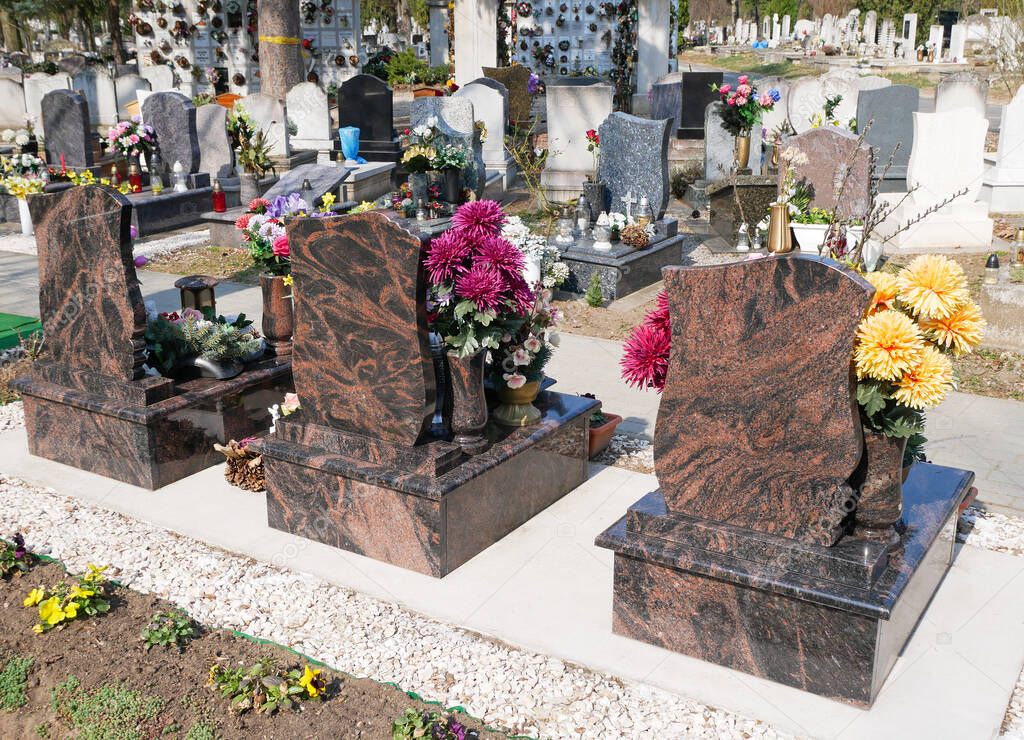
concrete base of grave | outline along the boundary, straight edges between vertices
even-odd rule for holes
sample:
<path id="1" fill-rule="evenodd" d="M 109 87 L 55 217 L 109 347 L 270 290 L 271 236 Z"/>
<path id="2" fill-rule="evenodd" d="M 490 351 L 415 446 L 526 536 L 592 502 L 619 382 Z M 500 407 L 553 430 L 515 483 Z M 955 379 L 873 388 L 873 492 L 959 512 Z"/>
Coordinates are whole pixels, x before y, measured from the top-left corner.
<path id="1" fill-rule="evenodd" d="M 989 204 L 991 212 L 1012 214 L 1024 213 L 1024 170 L 993 167 L 985 171 L 979 198 Z"/>
<path id="2" fill-rule="evenodd" d="M 364 164 L 343 165 L 351 168 L 341 184 L 341 196 L 343 200 L 356 202 L 373 201 L 392 190 L 392 184 L 393 174 L 396 167 L 395 163 L 389 162 L 368 162 Z M 338 165 L 343 164 L 346 160 L 339 160 Z"/>
<path id="3" fill-rule="evenodd" d="M 987 323 L 982 343 L 986 347 L 1024 353 L 1024 284 L 1001 283 L 994 285 L 981 285 L 980 307 Z"/>
<path id="4" fill-rule="evenodd" d="M 210 243 L 217 246 L 234 247 L 243 246 L 242 232 L 235 227 L 235 221 L 247 211 L 244 205 L 229 208 L 224 212 L 206 211 L 201 214 L 199 219 L 210 231 Z M 355 207 L 357 203 L 351 199 L 335 203 L 332 207 L 332 211 L 340 214 L 345 213 Z"/>
<path id="5" fill-rule="evenodd" d="M 290 170 L 304 164 L 315 163 L 317 160 L 317 151 L 293 151 L 287 156 L 272 156 L 271 159 L 274 165 L 274 168 L 278 173 Z"/>
<path id="6" fill-rule="evenodd" d="M 582 193 L 583 185 L 588 175 L 593 175 L 592 171 L 579 170 L 575 171 L 545 169 L 541 176 L 541 186 L 547 199 L 554 203 L 564 203 L 574 200 Z"/>

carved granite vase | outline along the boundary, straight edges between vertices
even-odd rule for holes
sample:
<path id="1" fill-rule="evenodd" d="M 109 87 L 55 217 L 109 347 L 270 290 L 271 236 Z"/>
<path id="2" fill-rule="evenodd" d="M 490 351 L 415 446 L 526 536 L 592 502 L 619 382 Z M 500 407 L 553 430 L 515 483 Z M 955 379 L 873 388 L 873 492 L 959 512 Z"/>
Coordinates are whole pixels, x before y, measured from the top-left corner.
<path id="1" fill-rule="evenodd" d="M 859 493 L 855 517 L 858 527 L 868 530 L 887 531 L 898 523 L 903 511 L 902 485 L 906 476 L 903 464 L 904 453 L 907 442 L 906 438 L 895 438 L 864 428 L 865 447 L 861 461 L 853 477 L 853 482 Z"/>
<path id="2" fill-rule="evenodd" d="M 267 353 L 275 355 L 290 355 L 292 351 L 292 337 L 294 330 L 294 312 L 291 287 L 285 284 L 285 276 L 264 274 L 259 277 L 263 301 L 262 331 L 267 343 Z"/>
<path id="3" fill-rule="evenodd" d="M 488 419 L 488 414 L 484 391 L 485 351 L 481 351 L 463 358 L 452 352 L 448 353 L 451 388 L 451 407 L 452 411 L 451 424 L 453 440 L 466 454 L 475 455 L 485 451 L 489 446 L 489 442 L 483 433 Z"/>

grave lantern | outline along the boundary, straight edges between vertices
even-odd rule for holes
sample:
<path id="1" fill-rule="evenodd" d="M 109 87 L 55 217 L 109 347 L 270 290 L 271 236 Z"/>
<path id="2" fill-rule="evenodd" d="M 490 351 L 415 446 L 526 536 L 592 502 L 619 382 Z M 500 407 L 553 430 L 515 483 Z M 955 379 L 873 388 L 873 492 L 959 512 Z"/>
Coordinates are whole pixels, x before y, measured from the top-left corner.
<path id="1" fill-rule="evenodd" d="M 173 284 L 180 290 L 181 304 L 182 309 L 191 308 L 201 311 L 205 308 L 209 308 L 216 315 L 215 293 L 214 288 L 220 281 L 212 276 L 198 275 L 191 275 L 179 279 Z"/>

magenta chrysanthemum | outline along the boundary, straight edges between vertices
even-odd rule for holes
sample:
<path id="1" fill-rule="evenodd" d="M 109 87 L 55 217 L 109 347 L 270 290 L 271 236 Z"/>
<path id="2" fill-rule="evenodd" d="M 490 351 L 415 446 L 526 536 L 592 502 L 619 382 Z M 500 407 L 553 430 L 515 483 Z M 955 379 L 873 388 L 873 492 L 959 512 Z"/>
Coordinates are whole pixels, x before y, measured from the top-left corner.
<path id="1" fill-rule="evenodd" d="M 456 278 L 455 292 L 458 297 L 472 301 L 480 311 L 501 309 L 507 285 L 506 280 L 499 271 L 490 264 L 479 263 L 473 265 L 469 270 Z"/>
<path id="2" fill-rule="evenodd" d="M 649 324 L 641 324 L 635 328 L 624 344 L 624 355 L 621 361 L 623 379 L 630 385 L 642 388 L 656 388 L 660 393 L 664 388 L 667 375 L 670 335 Z"/>
<path id="3" fill-rule="evenodd" d="M 526 315 L 533 307 L 536 301 L 536 295 L 522 276 L 520 272 L 513 275 L 506 276 L 507 286 L 511 297 L 512 309 L 515 314 L 521 316 Z"/>
<path id="4" fill-rule="evenodd" d="M 463 234 L 451 229 L 431 242 L 424 264 L 430 281 L 435 284 L 445 283 L 451 281 L 466 270 L 465 264 L 473 249 L 471 242 Z"/>
<path id="5" fill-rule="evenodd" d="M 482 240 L 489 236 L 497 236 L 506 220 L 506 216 L 497 202 L 492 200 L 480 200 L 467 203 L 458 208 L 452 218 L 453 228 L 462 230 L 470 237 L 477 240 Z"/>
<path id="6" fill-rule="evenodd" d="M 646 314 L 643 323 L 654 327 L 667 333 L 670 333 L 670 325 L 669 310 L 667 294 L 665 291 L 660 291 L 656 298 L 656 307 Z"/>
<path id="7" fill-rule="evenodd" d="M 525 261 L 521 251 L 504 238 L 499 237 L 489 237 L 483 240 L 476 250 L 475 261 L 491 264 L 506 276 L 522 275 L 525 265 Z"/>

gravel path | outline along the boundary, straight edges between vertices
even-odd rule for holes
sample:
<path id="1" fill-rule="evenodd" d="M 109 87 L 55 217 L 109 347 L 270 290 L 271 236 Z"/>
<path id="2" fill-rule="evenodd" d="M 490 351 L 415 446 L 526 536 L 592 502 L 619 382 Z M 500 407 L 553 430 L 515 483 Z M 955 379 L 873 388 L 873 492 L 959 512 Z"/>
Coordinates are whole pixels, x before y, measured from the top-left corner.
<path id="1" fill-rule="evenodd" d="M 17 428 L 24 426 L 24 419 L 23 402 L 17 401 L 0 406 L 0 431 L 4 431 Z"/>

